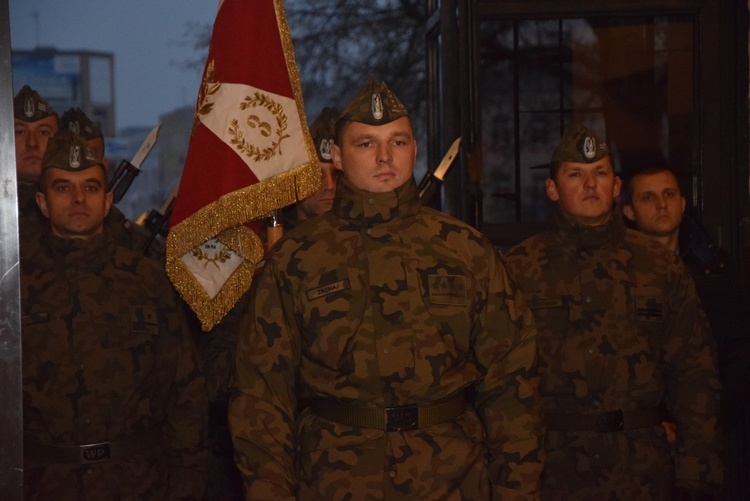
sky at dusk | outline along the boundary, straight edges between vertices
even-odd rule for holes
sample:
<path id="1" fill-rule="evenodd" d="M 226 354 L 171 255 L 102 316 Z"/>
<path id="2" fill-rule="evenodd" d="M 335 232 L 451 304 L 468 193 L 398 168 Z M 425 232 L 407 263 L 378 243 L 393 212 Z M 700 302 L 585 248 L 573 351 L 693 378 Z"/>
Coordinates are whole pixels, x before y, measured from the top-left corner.
<path id="1" fill-rule="evenodd" d="M 180 106 L 194 106 L 203 67 L 193 70 L 181 69 L 180 63 L 187 60 L 200 60 L 205 55 L 198 52 L 189 44 L 185 44 L 189 24 L 212 24 L 219 4 L 217 0 L 9 0 L 11 45 L 14 50 L 31 50 L 38 46 L 53 47 L 59 50 L 80 50 L 110 52 L 114 54 L 115 101 L 116 128 L 156 125 L 159 116 Z"/>

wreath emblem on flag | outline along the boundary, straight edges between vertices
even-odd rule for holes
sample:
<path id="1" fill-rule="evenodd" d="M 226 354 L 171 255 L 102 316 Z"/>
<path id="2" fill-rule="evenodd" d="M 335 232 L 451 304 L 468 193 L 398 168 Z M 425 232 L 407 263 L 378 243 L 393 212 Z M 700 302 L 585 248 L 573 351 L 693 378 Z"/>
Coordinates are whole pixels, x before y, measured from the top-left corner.
<path id="1" fill-rule="evenodd" d="M 272 141 L 270 145 L 265 147 L 259 147 L 246 141 L 237 119 L 232 119 L 228 131 L 232 137 L 231 142 L 237 149 L 256 162 L 269 160 L 277 154 L 282 155 L 281 142 L 291 136 L 285 133 L 287 126 L 287 117 L 282 106 L 269 96 L 259 92 L 255 92 L 253 97 L 247 95 L 239 106 L 241 110 L 246 110 L 259 107 L 264 108 L 274 116 L 277 127 L 274 131 L 272 125 L 255 114 L 249 115 L 246 121 L 247 126 L 253 129 L 258 129 L 261 136 L 268 137 L 275 133 L 277 140 Z"/>

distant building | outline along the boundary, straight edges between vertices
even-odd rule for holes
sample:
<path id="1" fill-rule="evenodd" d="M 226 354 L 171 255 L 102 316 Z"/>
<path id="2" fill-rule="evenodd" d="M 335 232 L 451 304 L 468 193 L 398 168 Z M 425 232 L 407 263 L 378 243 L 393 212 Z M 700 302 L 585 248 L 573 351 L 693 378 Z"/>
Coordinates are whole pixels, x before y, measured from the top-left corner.
<path id="1" fill-rule="evenodd" d="M 115 136 L 114 60 L 112 52 L 106 52 L 59 50 L 47 47 L 42 47 L 32 50 L 13 50 L 11 57 L 14 95 L 26 83 L 40 93 L 60 115 L 70 107 L 79 107 L 93 120 L 99 124 L 105 136 Z"/>

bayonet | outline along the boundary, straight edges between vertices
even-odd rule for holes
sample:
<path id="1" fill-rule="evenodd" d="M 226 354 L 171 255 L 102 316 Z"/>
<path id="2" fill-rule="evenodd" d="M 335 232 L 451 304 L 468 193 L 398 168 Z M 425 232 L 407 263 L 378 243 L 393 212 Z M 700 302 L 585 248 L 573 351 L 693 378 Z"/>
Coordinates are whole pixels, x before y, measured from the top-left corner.
<path id="1" fill-rule="evenodd" d="M 418 189 L 419 193 L 419 197 L 423 205 L 428 205 L 441 185 L 447 172 L 458 154 L 460 147 L 461 137 L 458 137 L 452 144 L 448 151 L 439 164 L 433 173 L 427 173 L 420 183 Z"/>
<path id="2" fill-rule="evenodd" d="M 157 141 L 160 125 L 156 125 L 151 131 L 131 161 L 122 160 L 116 169 L 110 181 L 108 191 L 113 191 L 113 203 L 118 203 L 126 193 L 135 177 L 140 174 L 142 164 L 150 152 Z"/>

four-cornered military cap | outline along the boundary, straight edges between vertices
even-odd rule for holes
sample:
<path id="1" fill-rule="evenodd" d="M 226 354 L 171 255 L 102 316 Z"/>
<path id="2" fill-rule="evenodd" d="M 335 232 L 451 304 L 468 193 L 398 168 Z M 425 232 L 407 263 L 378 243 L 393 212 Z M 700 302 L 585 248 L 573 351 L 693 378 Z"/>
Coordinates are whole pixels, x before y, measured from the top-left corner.
<path id="1" fill-rule="evenodd" d="M 85 140 L 90 140 L 104 137 L 98 125 L 91 120 L 80 108 L 70 108 L 64 113 L 60 119 L 60 129 L 66 130 L 81 135 Z"/>
<path id="2" fill-rule="evenodd" d="M 319 161 L 325 163 L 333 163 L 331 152 L 331 148 L 334 144 L 335 130 L 335 125 L 340 113 L 337 109 L 329 107 L 325 107 L 316 119 L 310 126 L 310 132 L 315 145 Z"/>
<path id="3" fill-rule="evenodd" d="M 29 122 L 34 122 L 50 116 L 57 116 L 54 110 L 47 101 L 42 98 L 38 93 L 27 85 L 24 85 L 14 98 L 14 118 Z"/>
<path id="4" fill-rule="evenodd" d="M 404 116 L 408 116 L 408 112 L 403 105 L 383 81 L 379 83 L 372 77 L 347 106 L 339 118 L 341 120 L 358 122 L 370 125 L 384 125 Z"/>
<path id="5" fill-rule="evenodd" d="M 609 155 L 610 151 L 606 143 L 592 131 L 581 124 L 576 124 L 566 131 L 557 146 L 552 156 L 552 162 L 564 162 L 593 163 Z"/>
<path id="6" fill-rule="evenodd" d="M 66 130 L 60 130 L 57 134 L 50 139 L 42 160 L 42 170 L 53 167 L 70 171 L 81 171 L 96 166 L 103 166 L 102 161 L 93 154 L 86 141 L 83 137 Z"/>

